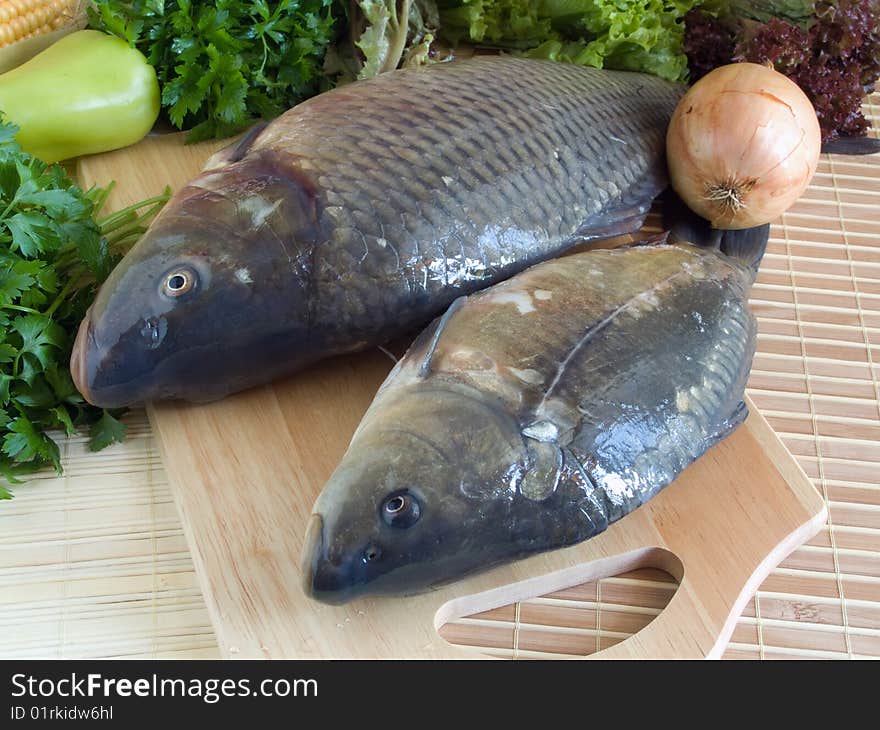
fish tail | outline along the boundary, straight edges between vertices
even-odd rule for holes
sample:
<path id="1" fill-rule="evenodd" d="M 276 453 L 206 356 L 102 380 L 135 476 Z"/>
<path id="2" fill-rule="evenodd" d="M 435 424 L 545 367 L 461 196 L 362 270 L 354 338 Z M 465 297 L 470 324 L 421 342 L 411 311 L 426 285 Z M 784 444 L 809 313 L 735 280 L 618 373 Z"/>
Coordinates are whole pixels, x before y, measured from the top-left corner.
<path id="1" fill-rule="evenodd" d="M 701 247 L 717 250 L 741 262 L 756 275 L 768 243 L 770 226 L 767 224 L 751 228 L 734 230 L 714 229 L 709 222 L 692 211 L 684 203 L 673 191 L 668 190 L 663 199 L 663 227 L 668 230 L 668 242 L 672 244 L 679 243 L 687 243 Z"/>
<path id="2" fill-rule="evenodd" d="M 826 153 L 846 155 L 866 155 L 880 153 L 880 138 L 864 137 L 841 137 L 830 141 L 823 144 L 821 149 L 822 153 Z"/>
<path id="3" fill-rule="evenodd" d="M 739 260 L 752 270 L 754 276 L 756 276 L 767 246 L 769 238 L 770 224 L 759 226 L 747 229 L 723 231 L 721 250 L 727 255 Z"/>

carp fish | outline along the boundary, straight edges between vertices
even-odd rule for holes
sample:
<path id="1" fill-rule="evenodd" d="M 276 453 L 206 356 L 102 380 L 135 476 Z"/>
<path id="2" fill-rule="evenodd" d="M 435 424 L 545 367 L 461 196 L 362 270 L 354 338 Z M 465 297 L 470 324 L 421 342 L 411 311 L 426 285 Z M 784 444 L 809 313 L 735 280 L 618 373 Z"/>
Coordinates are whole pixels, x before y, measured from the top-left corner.
<path id="1" fill-rule="evenodd" d="M 76 385 L 90 403 L 108 408 L 164 397 L 206 402 L 293 372 L 323 358 L 367 348 L 423 327 L 458 297 L 498 282 L 581 241 L 638 230 L 654 197 L 665 187 L 665 129 L 684 88 L 649 75 L 593 69 L 545 61 L 483 56 L 391 73 L 331 90 L 299 105 L 212 157 L 201 174 L 179 190 L 103 285 L 79 330 L 70 365 Z"/>
<path id="2" fill-rule="evenodd" d="M 459 300 L 419 336 L 382 385 L 350 442 L 350 446 L 316 501 L 306 537 L 302 561 L 306 593 L 323 602 L 340 603 L 363 594 L 404 594 L 422 591 L 478 570 L 589 539 L 648 500 L 747 417 L 744 390 L 755 347 L 756 325 L 746 300 L 770 230 L 766 227 L 726 233 L 723 250 L 668 242 L 578 253 L 543 263 L 491 288 Z"/>

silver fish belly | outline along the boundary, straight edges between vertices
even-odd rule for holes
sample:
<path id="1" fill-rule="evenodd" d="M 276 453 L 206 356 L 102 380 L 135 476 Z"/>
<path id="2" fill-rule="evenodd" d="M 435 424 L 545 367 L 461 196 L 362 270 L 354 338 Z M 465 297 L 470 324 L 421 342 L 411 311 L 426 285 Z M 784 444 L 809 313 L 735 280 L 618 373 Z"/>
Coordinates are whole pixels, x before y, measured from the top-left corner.
<path id="1" fill-rule="evenodd" d="M 323 601 L 340 602 L 362 593 L 410 593 L 526 555 L 586 540 L 648 500 L 746 417 L 743 394 L 755 346 L 755 322 L 746 304 L 753 273 L 748 266 L 722 253 L 688 246 L 656 245 L 577 254 L 535 266 L 510 280 L 458 302 L 416 341 L 382 386 L 343 459 L 316 502 L 309 545 L 304 554 L 307 592 Z"/>

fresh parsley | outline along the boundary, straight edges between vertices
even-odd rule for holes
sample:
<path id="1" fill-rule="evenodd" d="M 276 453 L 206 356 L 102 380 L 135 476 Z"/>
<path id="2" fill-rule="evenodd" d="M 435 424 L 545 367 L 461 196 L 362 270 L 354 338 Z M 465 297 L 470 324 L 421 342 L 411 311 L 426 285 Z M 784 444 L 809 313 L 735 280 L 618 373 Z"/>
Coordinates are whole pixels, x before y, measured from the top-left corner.
<path id="1" fill-rule="evenodd" d="M 113 186 L 82 191 L 59 165 L 48 165 L 21 150 L 13 138 L 17 128 L 0 120 L 0 433 L 0 500 L 12 497 L 2 483 L 16 483 L 22 475 L 50 465 L 61 472 L 59 446 L 50 433 L 60 431 L 72 436 L 80 426 L 90 425 L 90 446 L 94 451 L 124 438 L 125 427 L 118 419 L 120 411 L 108 412 L 87 404 L 75 388 L 67 366 L 77 329 L 99 286 L 128 247 L 141 235 L 147 223 L 169 198 L 170 191 L 104 218 L 97 217 Z"/>
<path id="2" fill-rule="evenodd" d="M 90 9 L 90 25 L 121 37 L 144 54 L 156 70 L 162 90 L 162 104 L 168 118 L 177 129 L 191 129 L 188 141 L 231 136 L 250 125 L 257 117 L 272 119 L 303 99 L 324 89 L 330 84 L 322 70 L 325 51 L 334 38 L 335 26 L 331 0 L 282 0 L 278 2 L 231 0 L 203 3 L 188 0 L 95 0 Z"/>

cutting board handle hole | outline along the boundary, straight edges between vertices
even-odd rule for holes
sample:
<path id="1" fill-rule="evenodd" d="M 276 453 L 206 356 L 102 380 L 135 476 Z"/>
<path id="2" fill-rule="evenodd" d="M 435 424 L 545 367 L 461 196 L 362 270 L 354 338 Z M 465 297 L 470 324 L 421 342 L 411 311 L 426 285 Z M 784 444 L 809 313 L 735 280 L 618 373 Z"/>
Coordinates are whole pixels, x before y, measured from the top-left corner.
<path id="1" fill-rule="evenodd" d="M 452 644 L 495 656 L 526 658 L 569 656 L 573 658 L 597 653 L 638 633 L 659 617 L 676 592 L 684 573 L 684 567 L 677 555 L 664 548 L 652 547 L 621 554 L 480 593 L 454 599 L 441 606 L 435 615 L 435 627 L 441 637 Z"/>

